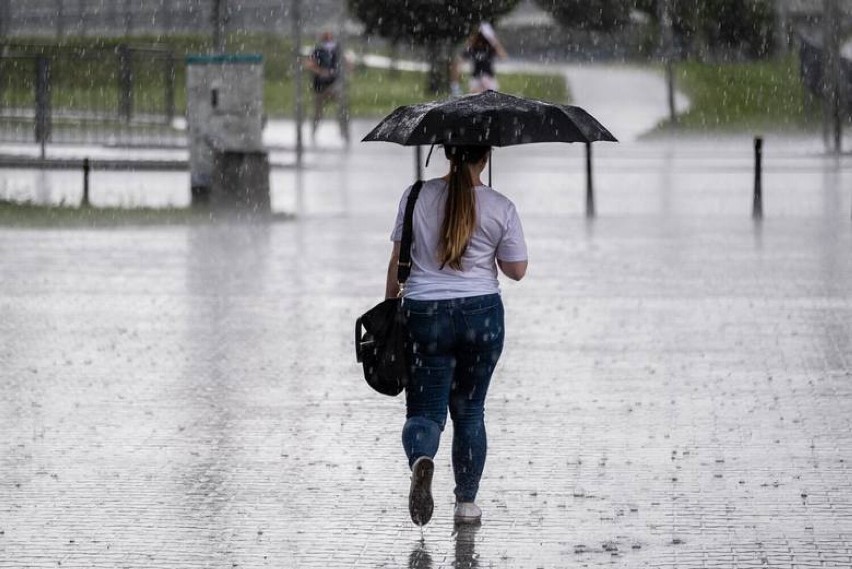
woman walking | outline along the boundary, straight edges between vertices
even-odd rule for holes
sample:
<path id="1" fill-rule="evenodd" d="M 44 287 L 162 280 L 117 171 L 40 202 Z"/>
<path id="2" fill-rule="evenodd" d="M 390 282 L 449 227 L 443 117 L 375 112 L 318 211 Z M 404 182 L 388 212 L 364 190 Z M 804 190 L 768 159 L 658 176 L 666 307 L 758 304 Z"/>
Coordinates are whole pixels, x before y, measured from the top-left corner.
<path id="1" fill-rule="evenodd" d="M 471 35 L 461 57 L 471 60 L 470 93 L 479 93 L 489 90 L 499 90 L 494 64 L 495 59 L 505 59 L 509 56 L 499 40 L 493 28 L 490 24 L 483 22 Z"/>
<path id="2" fill-rule="evenodd" d="M 411 376 L 406 391 L 406 420 L 401 437 L 412 473 L 409 500 L 410 519 L 419 526 L 430 521 L 434 505 L 431 490 L 435 456 L 449 411 L 453 424 L 452 461 L 455 480 L 455 521 L 459 523 L 479 523 L 482 514 L 475 502 L 485 462 L 487 445 L 484 418 L 484 404 L 492 373 L 503 349 L 504 315 L 497 277 L 497 267 L 512 280 L 521 280 L 527 269 L 527 250 L 518 213 L 510 200 L 481 182 L 480 176 L 489 159 L 490 146 L 444 146 L 451 166 L 447 175 L 424 182 L 414 208 L 410 274 L 403 293 L 411 346 Z M 409 189 L 403 195 L 391 239 L 394 244 L 387 275 L 386 296 L 391 299 L 400 293 L 396 277 L 404 215 Z"/>

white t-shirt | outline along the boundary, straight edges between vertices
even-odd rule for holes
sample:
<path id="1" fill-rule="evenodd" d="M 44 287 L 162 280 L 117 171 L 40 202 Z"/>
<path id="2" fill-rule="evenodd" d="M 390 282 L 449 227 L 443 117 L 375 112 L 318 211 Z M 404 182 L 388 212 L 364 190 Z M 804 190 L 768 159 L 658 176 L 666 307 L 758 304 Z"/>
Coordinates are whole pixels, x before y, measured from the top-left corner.
<path id="1" fill-rule="evenodd" d="M 458 271 L 446 266 L 441 270 L 439 259 L 440 232 L 444 217 L 448 186 L 444 180 L 437 178 L 424 182 L 414 208 L 413 220 L 412 267 L 409 278 L 405 285 L 405 297 L 416 300 L 439 300 L 499 293 L 496 259 L 508 262 L 527 261 L 527 249 L 520 220 L 514 205 L 508 198 L 487 186 L 475 186 L 477 224 L 467 248 L 461 260 L 463 271 Z M 401 241 L 405 208 L 411 186 L 404 193 L 400 202 L 395 226 L 391 235 L 391 241 Z"/>

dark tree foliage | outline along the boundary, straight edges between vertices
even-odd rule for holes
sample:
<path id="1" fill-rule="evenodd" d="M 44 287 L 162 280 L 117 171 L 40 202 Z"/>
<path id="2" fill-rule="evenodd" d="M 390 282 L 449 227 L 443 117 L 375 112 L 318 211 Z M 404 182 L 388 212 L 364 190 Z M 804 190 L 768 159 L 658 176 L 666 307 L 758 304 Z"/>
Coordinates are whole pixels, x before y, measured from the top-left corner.
<path id="1" fill-rule="evenodd" d="M 775 15 L 774 0 L 668 0 L 674 34 L 684 45 L 691 45 L 701 41 L 714 50 L 738 51 L 748 56 L 764 56 L 772 50 Z M 655 20 L 659 21 L 661 0 L 636 0 L 636 8 L 647 13 Z"/>
<path id="2" fill-rule="evenodd" d="M 610 31 L 619 29 L 629 22 L 631 8 L 634 3 L 630 0 L 536 0 L 537 4 L 543 9 L 551 13 L 556 20 L 563 26 L 567 28 L 575 28 L 599 31 Z"/>
<path id="3" fill-rule="evenodd" d="M 428 90 L 433 93 L 447 90 L 449 83 L 449 47 L 468 36 L 482 22 L 495 22 L 518 4 L 518 0 L 348 0 L 349 11 L 364 24 L 368 35 L 376 35 L 387 39 L 394 43 L 407 43 L 428 47 L 431 69 L 428 79 Z"/>
<path id="4" fill-rule="evenodd" d="M 482 21 L 493 22 L 510 11 L 518 4 L 519 0 L 466 0 L 462 2 L 455 0 L 348 0 L 350 12 L 366 26 L 366 33 L 383 37 L 395 42 L 409 42 L 419 45 L 447 42 L 454 43 L 468 36 L 473 29 Z"/>
<path id="5" fill-rule="evenodd" d="M 702 31 L 710 45 L 733 49 L 744 49 L 749 55 L 758 56 L 765 55 L 772 50 L 775 15 L 774 4 L 771 0 L 707 0 L 702 4 L 705 13 L 702 19 Z"/>

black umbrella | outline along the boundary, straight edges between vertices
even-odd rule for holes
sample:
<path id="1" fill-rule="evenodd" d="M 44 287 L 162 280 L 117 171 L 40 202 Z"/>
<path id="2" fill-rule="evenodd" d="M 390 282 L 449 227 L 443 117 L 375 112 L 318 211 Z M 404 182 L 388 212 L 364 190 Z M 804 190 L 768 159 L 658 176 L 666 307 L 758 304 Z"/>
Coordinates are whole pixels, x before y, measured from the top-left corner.
<path id="1" fill-rule="evenodd" d="M 399 107 L 383 119 L 362 141 L 387 141 L 409 146 L 440 144 L 505 146 L 541 142 L 572 142 L 617 141 L 615 137 L 593 117 L 580 107 L 557 104 L 516 97 L 494 91 L 451 99 Z"/>

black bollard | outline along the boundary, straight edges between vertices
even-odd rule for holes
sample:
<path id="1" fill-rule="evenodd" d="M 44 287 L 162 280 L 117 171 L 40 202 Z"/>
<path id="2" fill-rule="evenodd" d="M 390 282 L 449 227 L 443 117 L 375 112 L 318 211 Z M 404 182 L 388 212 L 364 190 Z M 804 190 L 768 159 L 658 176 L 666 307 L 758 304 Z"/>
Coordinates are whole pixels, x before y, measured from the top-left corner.
<path id="1" fill-rule="evenodd" d="M 755 163 L 754 191 L 753 200 L 753 210 L 752 215 L 753 219 L 758 220 L 763 218 L 762 185 L 762 155 L 763 139 L 760 137 L 755 137 L 754 141 Z"/>
<path id="2" fill-rule="evenodd" d="M 592 218 L 596 216 L 595 207 L 593 181 L 592 158 L 592 150 L 591 143 L 587 142 L 586 145 L 586 179 L 587 183 L 586 192 L 586 218 Z"/>
<path id="3" fill-rule="evenodd" d="M 83 160 L 83 193 L 81 203 L 81 207 L 87 207 L 90 205 L 89 194 L 89 183 L 90 165 L 90 161 L 88 157 Z"/>

